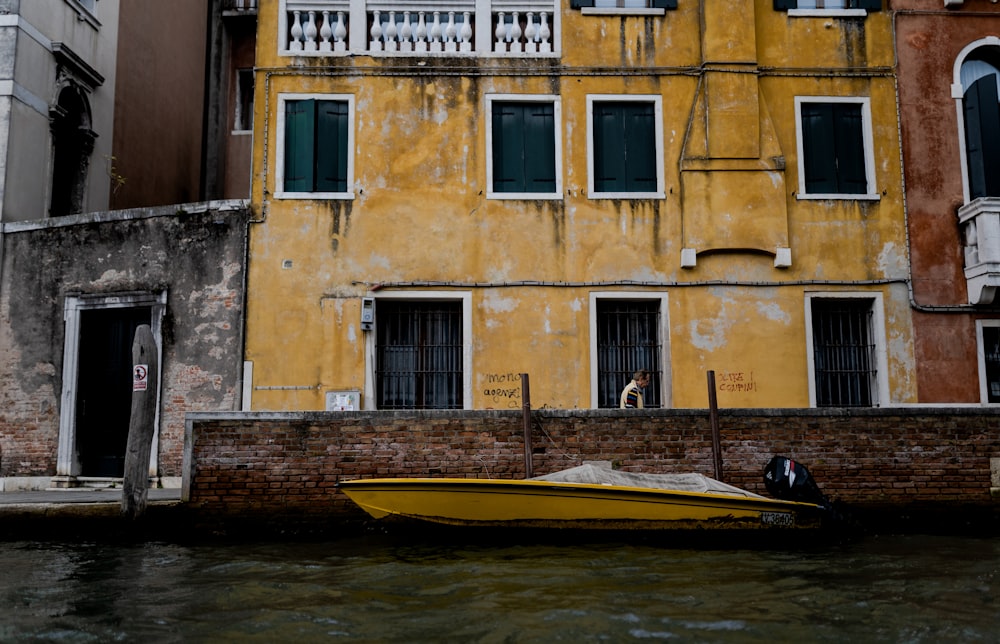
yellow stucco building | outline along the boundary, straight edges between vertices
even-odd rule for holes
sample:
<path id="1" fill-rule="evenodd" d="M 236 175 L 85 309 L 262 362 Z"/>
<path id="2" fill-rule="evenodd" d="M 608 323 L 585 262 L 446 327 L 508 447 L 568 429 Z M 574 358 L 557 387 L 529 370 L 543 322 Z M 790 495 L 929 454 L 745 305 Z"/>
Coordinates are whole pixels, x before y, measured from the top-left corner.
<path id="1" fill-rule="evenodd" d="M 467 0 L 408 2 L 381 0 L 261 0 L 258 12 L 252 197 L 256 220 L 250 230 L 246 356 L 251 410 L 446 408 L 521 408 L 520 373 L 529 373 L 533 407 L 582 408 L 617 406 L 619 393 L 638 367 L 653 371 L 646 406 L 706 407 L 706 371 L 715 371 L 721 407 L 882 406 L 916 401 L 890 15 L 871 0 L 813 2 L 788 0 Z"/>

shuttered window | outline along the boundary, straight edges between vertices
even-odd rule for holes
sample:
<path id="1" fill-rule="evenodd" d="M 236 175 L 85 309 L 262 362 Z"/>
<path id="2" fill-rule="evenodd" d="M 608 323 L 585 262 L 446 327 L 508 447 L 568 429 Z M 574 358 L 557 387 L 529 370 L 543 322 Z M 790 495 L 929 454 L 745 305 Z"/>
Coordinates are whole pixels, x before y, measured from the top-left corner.
<path id="1" fill-rule="evenodd" d="M 349 106 L 347 101 L 306 99 L 285 101 L 284 177 L 283 189 L 287 192 L 309 192 L 342 193 L 347 191 L 348 181 L 348 138 Z"/>
<path id="2" fill-rule="evenodd" d="M 970 194 L 971 199 L 988 196 L 993 197 L 1000 197 L 1000 105 L 998 101 L 998 74 L 990 74 L 980 78 L 971 84 L 964 94 L 963 101 L 965 121 L 966 149 Z"/>
<path id="3" fill-rule="evenodd" d="M 870 407 L 877 398 L 876 348 L 873 339 L 872 319 L 873 315 L 872 301 L 864 298 L 836 299 L 813 298 L 811 302 L 814 370 L 817 407 Z"/>
<path id="4" fill-rule="evenodd" d="M 656 129 L 654 104 L 650 102 L 629 101 L 625 102 L 593 102 L 593 138 L 594 188 L 596 192 L 656 192 L 658 188 L 656 154 Z"/>
<path id="5" fill-rule="evenodd" d="M 882 0 L 774 0 L 774 9 L 780 11 L 792 9 L 823 9 L 827 10 L 846 9 L 863 9 L 867 11 L 879 11 L 882 7 Z"/>
<path id="6" fill-rule="evenodd" d="M 462 310 L 460 302 L 425 302 L 378 300 L 376 308 L 376 388 L 378 409 L 463 409 L 463 359 Z"/>
<path id="7" fill-rule="evenodd" d="M 660 361 L 661 352 L 660 325 L 660 301 L 637 301 L 597 300 L 597 349 L 598 407 L 603 408 L 615 408 L 619 406 L 619 398 L 622 390 L 631 380 L 636 370 L 646 369 L 651 372 L 650 384 L 644 389 L 644 407 L 662 407 L 660 395 L 662 371 Z"/>
<path id="8" fill-rule="evenodd" d="M 676 9 L 678 5 L 678 0 L 571 0 L 570 5 L 572 9 L 578 9 L 587 7 L 606 8 L 649 8 Z"/>
<path id="9" fill-rule="evenodd" d="M 865 194 L 869 192 L 866 167 L 866 154 L 864 146 L 864 123 L 861 103 L 841 102 L 832 103 L 802 102 L 800 115 L 801 123 L 804 182 L 804 192 L 808 194 Z"/>
<path id="10" fill-rule="evenodd" d="M 495 193 L 552 193 L 557 190 L 556 173 L 556 159 L 555 112 L 553 103 L 539 102 L 506 102 L 494 101 L 492 105 L 492 188 Z"/>

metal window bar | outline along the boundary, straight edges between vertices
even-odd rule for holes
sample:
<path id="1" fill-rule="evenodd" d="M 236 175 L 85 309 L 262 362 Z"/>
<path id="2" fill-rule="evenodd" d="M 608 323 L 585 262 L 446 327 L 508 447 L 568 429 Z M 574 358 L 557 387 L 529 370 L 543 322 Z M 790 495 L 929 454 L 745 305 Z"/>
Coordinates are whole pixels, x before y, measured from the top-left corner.
<path id="1" fill-rule="evenodd" d="M 598 407 L 603 408 L 618 408 L 621 390 L 628 384 L 638 369 L 648 369 L 651 373 L 650 383 L 644 391 L 644 407 L 657 408 L 661 406 L 660 388 L 662 369 L 660 362 L 661 350 L 659 301 L 600 300 L 597 304 L 597 355 Z"/>
<path id="2" fill-rule="evenodd" d="M 877 379 L 875 353 L 876 348 L 872 340 L 872 308 L 870 300 L 813 299 L 812 304 L 812 317 L 816 395 L 816 404 L 820 407 L 870 407 L 877 398 Z"/>
<path id="3" fill-rule="evenodd" d="M 376 314 L 377 349 L 376 372 L 377 404 L 379 409 L 463 409 L 463 349 L 461 305 L 457 302 L 415 302 L 383 300 L 377 303 Z"/>

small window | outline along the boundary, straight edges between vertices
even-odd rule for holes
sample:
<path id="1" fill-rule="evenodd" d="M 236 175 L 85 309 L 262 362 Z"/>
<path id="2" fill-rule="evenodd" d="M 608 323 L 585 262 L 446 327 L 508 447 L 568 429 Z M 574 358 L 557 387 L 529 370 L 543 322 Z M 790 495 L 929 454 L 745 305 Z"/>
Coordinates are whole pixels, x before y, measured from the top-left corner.
<path id="1" fill-rule="evenodd" d="M 870 407 L 878 400 L 877 387 L 878 380 L 876 347 L 873 337 L 873 308 L 871 300 L 863 298 L 812 298 L 811 303 L 811 312 L 813 371 L 815 390 L 815 403 L 817 407 Z"/>
<path id="2" fill-rule="evenodd" d="M 845 12 L 858 11 L 862 13 L 873 11 L 880 11 L 882 7 L 882 0 L 774 0 L 774 9 L 780 11 L 825 12 Z"/>
<path id="3" fill-rule="evenodd" d="M 463 318 L 463 304 L 457 301 L 420 301 L 380 299 L 376 307 L 376 344 L 377 362 L 375 376 L 377 405 L 379 409 L 462 409 L 464 405 Z"/>
<path id="4" fill-rule="evenodd" d="M 571 8 L 578 9 L 586 8 L 609 9 L 677 9 L 677 0 L 571 0 Z"/>
<path id="5" fill-rule="evenodd" d="M 236 93 L 234 123 L 234 130 L 243 132 L 253 130 L 253 109 L 254 75 L 252 69 L 239 69 L 236 73 Z"/>
<path id="6" fill-rule="evenodd" d="M 351 198 L 353 135 L 353 97 L 318 97 L 280 96 L 278 131 L 283 138 L 279 144 L 277 182 L 280 192 L 274 196 L 281 198 Z"/>
<path id="7" fill-rule="evenodd" d="M 1000 403 L 1000 320 L 980 320 L 976 323 L 978 334 L 979 356 L 979 366 L 981 402 L 992 404 Z"/>
<path id="8" fill-rule="evenodd" d="M 559 178 L 559 136 L 558 131 L 559 103 L 551 98 L 532 100 L 508 100 L 504 97 L 487 97 L 487 103 L 492 122 L 488 134 L 489 161 L 488 166 L 489 198 L 559 198 L 561 194 L 561 182 Z"/>
<path id="9" fill-rule="evenodd" d="M 663 198 L 662 117 L 660 97 L 588 96 L 588 127 L 590 134 L 588 156 L 588 183 L 591 198 Z"/>
<path id="10" fill-rule="evenodd" d="M 817 99 L 800 97 L 796 99 L 798 144 L 799 198 L 855 198 L 878 199 L 874 184 L 874 164 L 869 106 L 868 99 Z"/>
<path id="11" fill-rule="evenodd" d="M 644 407 L 662 407 L 660 394 L 662 377 L 660 358 L 662 351 L 660 308 L 661 300 L 618 300 L 600 299 L 596 304 L 598 408 L 615 408 L 619 406 L 619 399 L 622 389 L 630 382 L 637 369 L 648 369 L 651 373 L 650 383 L 644 390 Z"/>

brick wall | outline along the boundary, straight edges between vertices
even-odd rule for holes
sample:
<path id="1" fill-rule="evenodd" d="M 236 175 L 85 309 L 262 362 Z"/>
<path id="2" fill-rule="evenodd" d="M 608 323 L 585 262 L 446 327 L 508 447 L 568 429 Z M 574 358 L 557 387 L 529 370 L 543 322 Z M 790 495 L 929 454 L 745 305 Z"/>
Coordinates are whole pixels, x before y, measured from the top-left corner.
<path id="1" fill-rule="evenodd" d="M 185 498 L 203 515 L 255 517 L 271 516 L 278 520 L 350 520 L 364 517 L 335 486 L 340 478 L 429 476 L 519 478 L 524 476 L 523 417 L 516 411 L 438 411 L 430 412 L 400 412 L 188 414 L 185 450 Z M 761 471 L 773 454 L 787 455 L 805 464 L 828 497 L 861 508 L 937 506 L 977 506 L 992 509 L 990 459 L 1000 457 L 1000 411 L 980 408 L 906 408 L 850 410 L 721 410 L 719 416 L 724 481 L 765 495 Z M 583 460 L 610 460 L 623 470 L 714 474 L 710 415 L 707 410 L 540 410 L 532 412 L 533 473 L 538 475 L 579 464 Z"/>

